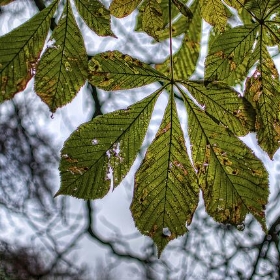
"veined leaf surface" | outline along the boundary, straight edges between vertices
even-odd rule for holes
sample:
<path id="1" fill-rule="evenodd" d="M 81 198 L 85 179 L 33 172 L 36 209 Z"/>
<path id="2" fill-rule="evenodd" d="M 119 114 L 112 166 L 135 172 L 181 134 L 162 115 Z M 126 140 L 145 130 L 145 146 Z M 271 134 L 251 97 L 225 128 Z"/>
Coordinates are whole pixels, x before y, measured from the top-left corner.
<path id="1" fill-rule="evenodd" d="M 238 9 L 243 8 L 245 3 L 248 0 L 224 0 L 225 3 L 234 8 Z"/>
<path id="2" fill-rule="evenodd" d="M 202 15 L 203 19 L 209 23 L 210 24 L 216 27 L 218 30 L 223 31 L 226 25 L 228 17 L 228 13 L 227 9 L 221 0 L 199 0 Z"/>
<path id="3" fill-rule="evenodd" d="M 142 22 L 143 31 L 144 31 L 158 41 L 158 36 L 159 32 L 163 30 L 164 23 L 163 20 L 163 13 L 160 4 L 155 0 L 146 0 L 146 2 L 143 13 Z"/>
<path id="4" fill-rule="evenodd" d="M 183 83 L 184 85 L 195 99 L 203 106 L 206 114 L 210 117 L 218 124 L 222 124 L 230 130 L 237 136 L 244 136 L 255 129 L 255 112 L 252 106 L 246 99 L 242 97 L 238 97 L 238 92 L 231 88 L 225 84 L 217 83 L 212 83 L 206 86 L 201 82 L 190 81 Z"/>
<path id="5" fill-rule="evenodd" d="M 141 0 L 113 0 L 110 6 L 110 13 L 114 16 L 118 18 L 126 17 L 127 16 L 135 10 L 139 4 L 140 4 Z"/>
<path id="6" fill-rule="evenodd" d="M 160 5 L 162 13 L 162 18 L 164 28 L 165 26 L 165 30 L 168 34 L 169 33 L 168 29 L 169 21 L 169 0 L 162 0 L 157 2 Z M 137 24 L 135 30 L 138 31 L 143 31 L 142 20 L 143 22 L 143 13 L 146 6 L 146 4 L 148 1 L 149 0 L 144 0 L 139 7 L 139 12 L 137 18 Z M 173 20 L 181 14 L 174 4 L 172 4 L 171 9 L 172 18 Z M 159 32 L 157 32 L 158 38 L 158 40 L 163 31 Z M 181 2 L 184 4 L 186 4 L 187 0 L 182 0 Z M 183 17 L 186 23 L 186 20 L 189 20 L 189 18 Z M 187 27 L 186 25 L 183 31 L 184 31 L 188 28 Z M 194 0 L 196 1 L 198 0 Z"/>
<path id="7" fill-rule="evenodd" d="M 143 162 L 135 176 L 135 186 L 133 200 L 131 206 L 131 211 L 137 227 L 142 234 L 150 236 L 154 241 L 158 248 L 158 256 L 162 251 L 169 241 L 186 232 L 186 225 L 191 223 L 193 214 L 198 204 L 198 199 L 199 189 L 196 175 L 188 157 L 183 134 L 179 121 L 172 91 L 170 99 L 165 112 L 163 120 L 154 140 L 147 151 Z"/>
<path id="8" fill-rule="evenodd" d="M 0 102 L 11 98 L 18 92 L 24 90 L 29 80 L 31 79 L 35 72 L 36 64 L 45 42 L 45 39 L 49 30 L 50 21 L 57 7 L 57 1 L 54 1 L 52 4 L 36 15 L 25 23 L 0 38 Z"/>
<path id="9" fill-rule="evenodd" d="M 232 133 L 229 129 L 221 125 L 216 124 L 205 112 L 200 109 L 184 95 L 183 95 L 188 113 L 189 130 L 190 140 L 192 147 L 192 151 L 193 161 L 197 170 L 200 185 L 203 191 L 203 195 L 207 212 L 218 222 L 229 223 L 235 225 L 239 225 L 243 223 L 247 213 L 251 213 L 260 223 L 265 231 L 266 230 L 265 219 L 265 206 L 268 201 L 268 196 L 269 192 L 268 187 L 267 173 L 262 164 L 254 155 L 252 151 L 236 137 Z"/>
<path id="10" fill-rule="evenodd" d="M 102 53 L 95 56 L 89 61 L 89 82 L 96 86 L 105 90 L 116 90 L 129 89 L 139 87 L 161 80 L 166 80 L 167 78 L 162 74 L 154 69 L 150 66 L 128 55 L 122 53 L 118 51 L 109 51 Z"/>
<path id="11" fill-rule="evenodd" d="M 35 91 L 40 97 L 49 107 L 52 112 L 56 112 L 56 109 L 70 102 L 76 95 L 85 82 L 87 77 L 87 56 L 82 36 L 75 20 L 69 0 L 67 1 L 57 27 L 55 29 L 48 43 L 49 44 L 38 65 L 37 72 L 35 76 Z"/>
<path id="12" fill-rule="evenodd" d="M 109 174 L 111 171 L 113 174 L 113 182 L 114 186 L 118 185 L 126 175 L 135 159 L 144 139 L 155 103 L 162 89 L 160 89 L 148 97 L 124 110 L 121 110 L 101 116 L 96 117 L 91 121 L 80 126 L 70 137 L 66 142 L 61 153 L 61 162 L 60 166 L 61 178 L 61 187 L 57 194 L 66 194 L 85 199 L 93 199 L 102 198 L 109 190 L 111 184 Z"/>
<path id="13" fill-rule="evenodd" d="M 102 36 L 114 36 L 114 35 L 111 29 L 110 14 L 110 13 L 104 6 L 104 5 L 97 0 L 75 0 L 75 4 L 80 14 L 86 23 L 97 35 Z"/>
<path id="14" fill-rule="evenodd" d="M 237 67 L 243 63 L 244 59 L 252 53 L 253 45 L 255 41 L 257 32 L 258 24 L 250 24 L 252 25 L 239 26 L 229 30 L 217 37 L 213 43 L 210 47 L 209 53 L 206 59 L 205 66 L 206 67 L 205 78 L 207 80 L 224 80 L 230 76 L 235 69 L 241 69 Z M 246 75 L 245 71 L 242 75 Z"/>

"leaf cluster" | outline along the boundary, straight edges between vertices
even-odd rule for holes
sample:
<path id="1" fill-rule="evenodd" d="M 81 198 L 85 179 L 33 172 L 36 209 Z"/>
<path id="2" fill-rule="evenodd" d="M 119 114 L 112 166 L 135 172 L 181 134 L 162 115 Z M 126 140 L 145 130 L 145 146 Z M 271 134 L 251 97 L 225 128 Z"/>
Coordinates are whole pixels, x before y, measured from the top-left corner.
<path id="1" fill-rule="evenodd" d="M 202 191 L 207 213 L 218 222 L 232 224 L 240 228 L 247 214 L 251 213 L 266 231 L 265 210 L 269 194 L 267 173 L 263 165 L 239 137 L 255 131 L 260 146 L 272 157 L 279 147 L 280 139 L 280 123 L 279 119 L 280 97 L 279 75 L 270 48 L 278 49 L 280 40 L 279 28 L 280 22 L 280 2 L 275 0 L 193 0 L 190 6 L 186 0 L 113 0 L 108 10 L 99 0 L 74 0 L 80 18 L 99 36 L 115 36 L 110 25 L 111 16 L 123 18 L 138 8 L 136 31 L 146 33 L 158 42 L 169 40 L 170 54 L 166 60 L 154 67 L 128 55 L 115 50 L 99 53 L 88 59 L 81 32 L 75 18 L 70 0 L 64 1 L 64 9 L 49 39 L 45 42 L 50 27 L 50 23 L 61 1 L 54 0 L 51 4 L 24 24 L 0 38 L 0 102 L 10 99 L 18 92 L 23 90 L 31 78 L 35 77 L 35 92 L 49 107 L 52 112 L 70 102 L 87 80 L 95 87 L 108 91 L 125 90 L 159 82 L 159 88 L 147 97 L 125 109 L 99 116 L 77 128 L 65 143 L 61 153 L 60 171 L 61 175 L 61 187 L 56 195 L 64 194 L 86 199 L 96 199 L 104 197 L 108 193 L 112 181 L 114 188 L 118 186 L 131 168 L 143 143 L 157 99 L 163 92 L 168 93 L 169 99 L 159 130 L 148 148 L 144 159 L 135 176 L 134 194 L 131 209 L 137 227 L 142 233 L 151 237 L 157 244 L 159 255 L 170 240 L 184 234 L 191 223 L 194 212 L 198 204 L 199 191 Z M 205 63 L 205 74 L 202 80 L 192 79 L 200 55 L 202 27 L 203 20 L 212 26 Z M 188 154 L 176 104 L 183 101 L 188 120 L 187 128 L 191 158 Z M 175 54 L 172 50 L 172 38 L 182 36 L 181 46 Z M 237 92 L 232 86 L 241 85 L 245 82 L 244 92 Z M 231 24 L 233 18 L 238 18 L 238 24 Z M 1 1 L 0 5 L 7 5 L 11 1 Z M 41 54 L 45 43 L 47 49 Z"/>

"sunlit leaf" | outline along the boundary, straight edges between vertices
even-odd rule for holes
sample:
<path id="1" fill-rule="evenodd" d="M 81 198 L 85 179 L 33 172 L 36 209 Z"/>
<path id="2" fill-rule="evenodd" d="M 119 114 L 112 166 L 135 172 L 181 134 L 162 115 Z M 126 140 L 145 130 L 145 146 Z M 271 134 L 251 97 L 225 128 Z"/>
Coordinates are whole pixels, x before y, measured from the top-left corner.
<path id="1" fill-rule="evenodd" d="M 205 66 L 206 67 L 205 78 L 207 80 L 224 80 L 228 78 L 237 69 L 240 71 L 239 65 L 243 63 L 244 59 L 252 54 L 253 45 L 255 41 L 257 32 L 258 25 L 252 24 L 251 25 L 241 26 L 236 27 L 228 30 L 224 33 L 218 36 L 210 47 L 209 53 L 206 59 Z M 241 74 L 246 75 L 246 72 Z"/>
<path id="2" fill-rule="evenodd" d="M 150 236 L 154 241 L 158 248 L 158 256 L 162 251 L 169 241 L 186 232 L 186 225 L 191 223 L 193 214 L 197 206 L 199 189 L 196 176 L 187 154 L 183 133 L 179 122 L 173 95 L 171 96 L 165 112 L 163 120 L 154 140 L 148 149 L 143 162 L 136 174 L 135 179 L 135 187 L 131 210 L 137 227 L 142 234 Z"/>
<path id="3" fill-rule="evenodd" d="M 252 77 L 247 79 L 246 86 L 246 96 L 253 105 L 257 111 L 256 128 L 259 145 L 268 153 L 271 158 L 280 146 L 280 117 L 279 113 L 280 103 L 280 88 L 279 75 L 274 63 L 268 52 L 264 46 L 259 48 L 260 54 L 260 61 L 258 66 Z"/>
<path id="4" fill-rule="evenodd" d="M 218 30 L 223 31 L 226 25 L 228 17 L 228 11 L 224 4 L 223 4 L 221 0 L 199 0 L 200 5 L 203 19 L 206 21 L 210 24 L 216 27 Z"/>
<path id="5" fill-rule="evenodd" d="M 141 61 L 130 56 L 122 53 L 118 51 L 109 51 L 102 53 L 95 56 L 89 61 L 89 82 L 96 86 L 105 90 L 114 90 L 129 89 L 139 87 L 161 80 L 167 79 L 164 75 L 154 69 L 150 66 Z"/>
<path id="6" fill-rule="evenodd" d="M 157 1 L 153 0 L 146 0 L 145 9 L 144 7 L 142 22 L 143 31 L 144 31 L 158 41 L 158 34 L 163 28 L 164 23 L 163 20 L 163 15 L 161 7 Z"/>
<path id="7" fill-rule="evenodd" d="M 191 21 L 187 18 L 182 16 L 175 20 L 175 21 L 172 25 L 172 34 L 173 38 L 182 34 L 186 32 L 189 28 L 189 26 Z M 166 27 L 165 29 L 158 33 L 158 40 L 161 41 L 169 38 L 169 27 Z"/>
<path id="8" fill-rule="evenodd" d="M 244 136 L 250 132 L 250 131 L 254 131 L 255 125 L 255 112 L 251 104 L 244 98 L 238 96 L 238 92 L 227 86 L 226 84 L 212 83 L 206 86 L 201 82 L 185 82 L 184 85 L 192 95 L 199 103 L 204 109 L 206 114 L 210 117 L 218 124 L 222 124 L 230 130 L 237 136 Z"/>
<path id="9" fill-rule="evenodd" d="M 127 16 L 135 10 L 139 4 L 140 4 L 141 0 L 113 0 L 110 6 L 110 13 L 114 16 L 118 18 L 126 17 Z"/>
<path id="10" fill-rule="evenodd" d="M 85 199 L 91 199 L 102 198 L 109 191 L 111 183 L 110 172 L 112 172 L 114 187 L 118 186 L 129 170 L 135 159 L 144 139 L 155 103 L 162 89 L 160 89 L 148 97 L 124 110 L 120 110 L 101 116 L 96 117 L 91 121 L 80 126 L 69 138 L 65 143 L 61 153 L 60 174 L 61 172 L 61 188 L 56 195 L 66 194 Z"/>
<path id="11" fill-rule="evenodd" d="M 229 223 L 237 226 L 243 223 L 247 213 L 251 213 L 260 223 L 265 231 L 266 230 L 265 219 L 265 206 L 268 201 L 268 175 L 261 162 L 255 156 L 251 150 L 237 138 L 225 126 L 216 124 L 208 115 L 185 96 L 183 94 L 188 113 L 189 130 L 190 140 L 192 147 L 192 156 L 199 178 L 199 182 L 202 189 L 206 210 L 216 221 L 224 223 Z"/>
<path id="12" fill-rule="evenodd" d="M 0 38 L 0 87 L 1 91 L 0 96 L 0 102 L 11 98 L 18 92 L 23 90 L 34 74 L 38 58 L 45 42 L 45 39 L 49 30 L 50 21 L 57 7 L 57 1 L 54 1 L 52 4 L 25 23 L 9 33 L 1 37 Z"/>
<path id="13" fill-rule="evenodd" d="M 97 0 L 75 0 L 75 4 L 80 14 L 86 23 L 94 32 L 100 36 L 114 36 L 114 35 L 111 29 L 110 14 L 110 13 L 104 6 L 104 5 Z"/>
<path id="14" fill-rule="evenodd" d="M 202 22 L 200 14 L 200 9 L 197 1 L 191 6 L 191 10 L 193 14 L 193 18 L 188 25 L 188 28 L 185 35 L 181 46 L 179 50 L 173 57 L 174 64 L 173 69 L 174 79 L 187 79 L 192 75 L 195 70 L 197 62 L 199 56 L 200 48 L 201 30 Z M 169 76 L 171 70 L 170 57 L 161 65 L 157 65 L 157 69 L 163 73 Z"/>
<path id="15" fill-rule="evenodd" d="M 238 9 L 243 8 L 245 3 L 248 0 L 224 0 L 225 3 L 234 8 Z"/>
<path id="16" fill-rule="evenodd" d="M 56 109 L 70 102 L 76 95 L 85 82 L 87 77 L 87 56 L 82 35 L 75 20 L 69 0 L 65 6 L 57 27 L 55 29 L 48 43 L 48 48 L 44 53 L 38 65 L 37 72 L 35 76 L 35 91 L 48 106 L 53 113 Z"/>
<path id="17" fill-rule="evenodd" d="M 168 34 L 169 16 L 169 0 L 162 0 L 157 2 L 160 5 L 162 13 L 162 17 L 163 25 Z M 146 4 L 148 1 L 149 0 L 144 0 L 139 7 L 139 12 L 137 16 L 137 24 L 135 30 L 138 31 L 143 31 L 142 23 L 143 17 L 143 13 L 146 6 Z M 171 12 L 172 18 L 173 20 L 178 17 L 178 16 L 180 13 L 176 6 L 172 4 L 171 8 Z M 158 33 L 157 31 L 158 38 L 159 40 L 159 37 L 163 31 L 159 31 Z M 182 0 L 181 2 L 184 4 L 186 4 L 187 0 Z M 189 18 L 183 17 L 184 19 L 184 21 L 189 20 Z M 185 29 L 184 32 L 186 29 L 185 27 Z"/>

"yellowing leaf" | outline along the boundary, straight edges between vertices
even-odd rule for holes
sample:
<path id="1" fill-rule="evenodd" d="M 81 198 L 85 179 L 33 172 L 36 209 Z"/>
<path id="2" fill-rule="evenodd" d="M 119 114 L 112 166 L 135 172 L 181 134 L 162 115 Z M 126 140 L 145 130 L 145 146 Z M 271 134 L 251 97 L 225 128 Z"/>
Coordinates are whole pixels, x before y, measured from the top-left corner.
<path id="1" fill-rule="evenodd" d="M 61 188 L 55 195 L 66 194 L 85 199 L 94 199 L 101 198 L 109 192 L 110 184 L 110 172 L 112 172 L 114 186 L 118 185 L 126 175 L 134 161 L 141 146 L 150 120 L 154 105 L 162 89 L 160 89 L 148 97 L 124 110 L 121 110 L 101 116 L 96 117 L 91 121 L 80 126 L 69 138 L 65 143 L 61 153 L 61 162 L 60 166 L 61 180 Z"/>
<path id="2" fill-rule="evenodd" d="M 223 31 L 226 25 L 228 17 L 228 13 L 227 9 L 224 5 L 221 0 L 199 0 L 200 5 L 203 19 L 206 21 L 210 24 L 216 27 L 218 30 Z"/>
<path id="3" fill-rule="evenodd" d="M 28 82 L 34 74 L 36 69 L 36 64 L 45 41 L 45 39 L 49 30 L 50 21 L 57 7 L 57 1 L 54 1 L 52 4 L 25 23 L 9 33 L 1 37 L 0 38 L 0 102 L 11 98 L 18 92 L 24 90 Z"/>
<path id="4" fill-rule="evenodd" d="M 162 1 L 157 1 L 160 6 L 162 14 L 161 18 L 162 18 L 164 28 L 165 27 L 165 32 L 169 33 L 168 29 L 169 21 L 169 0 L 160 0 Z M 135 30 L 138 31 L 143 31 L 142 23 L 143 19 L 143 13 L 145 9 L 146 5 L 149 0 L 144 0 L 139 7 L 139 12 L 137 16 L 137 24 Z M 180 14 L 179 10 L 177 9 L 175 5 L 172 5 L 171 8 L 172 20 L 175 20 Z M 157 32 L 158 37 L 160 36 L 163 31 L 158 31 L 160 32 Z M 187 0 L 182 0 L 181 2 L 184 4 L 186 4 Z M 189 18 L 183 17 L 185 22 L 188 20 L 189 20 Z M 187 26 L 185 26 L 184 31 L 187 29 Z"/>
<path id="5" fill-rule="evenodd" d="M 245 92 L 246 96 L 256 109 L 257 115 L 256 123 L 255 127 L 257 132 L 257 136 L 259 144 L 269 155 L 272 158 L 277 149 L 280 147 L 280 117 L 279 113 L 280 107 L 280 88 L 279 75 L 273 61 L 265 47 L 263 46 L 259 48 L 260 61 L 258 66 L 252 77 L 247 79 Z"/>
<path id="6" fill-rule="evenodd" d="M 224 0 L 224 2 L 230 6 L 231 6 L 237 9 L 243 8 L 245 3 L 247 0 Z"/>
<path id="7" fill-rule="evenodd" d="M 97 0 L 75 0 L 75 3 L 78 10 L 80 14 L 88 26 L 95 32 L 100 36 L 114 36 L 113 32 L 111 30 L 110 16 L 110 12 L 104 7 L 104 5 Z"/>
<path id="8" fill-rule="evenodd" d="M 119 51 L 109 51 L 102 53 L 95 56 L 89 61 L 89 82 L 96 86 L 105 90 L 116 90 L 129 89 L 143 86 L 160 80 L 164 80 L 168 79 L 165 76 L 148 65 L 128 55 L 120 53 Z"/>
<path id="9" fill-rule="evenodd" d="M 188 113 L 189 132 L 192 149 L 192 156 L 199 178 L 199 182 L 202 189 L 207 212 L 218 222 L 229 223 L 237 226 L 243 223 L 247 213 L 251 213 L 259 222 L 266 231 L 265 218 L 265 206 L 268 201 L 268 175 L 262 164 L 254 155 L 252 151 L 228 130 L 225 126 L 216 124 L 206 113 L 200 109 L 183 94 Z"/>
<path id="10" fill-rule="evenodd" d="M 126 17 L 127 16 L 135 10 L 139 4 L 140 4 L 141 0 L 113 0 L 110 6 L 110 13 L 114 16 L 118 18 Z"/>
<path id="11" fill-rule="evenodd" d="M 164 115 L 163 120 L 154 140 L 148 149 L 143 162 L 136 174 L 135 179 L 135 186 L 133 200 L 131 206 L 132 214 L 137 227 L 142 234 L 150 236 L 154 241 L 158 248 L 159 257 L 162 251 L 169 241 L 186 232 L 186 225 L 191 223 L 193 214 L 198 204 L 198 199 L 199 189 L 196 176 L 187 154 L 183 133 L 179 122 L 173 95 L 172 93 Z"/>
<path id="12" fill-rule="evenodd" d="M 66 4 L 58 24 L 53 33 L 48 43 L 48 47 L 41 59 L 38 65 L 37 72 L 35 76 L 35 91 L 40 97 L 49 107 L 52 112 L 56 112 L 56 109 L 70 102 L 76 95 L 85 82 L 87 77 L 87 56 L 81 33 L 75 20 L 69 0 L 68 0 Z"/>
<path id="13" fill-rule="evenodd" d="M 155 0 L 147 0 L 145 6 L 143 13 L 142 23 L 143 31 L 144 31 L 158 41 L 158 36 L 159 32 L 163 29 L 163 15 L 160 4 Z"/>

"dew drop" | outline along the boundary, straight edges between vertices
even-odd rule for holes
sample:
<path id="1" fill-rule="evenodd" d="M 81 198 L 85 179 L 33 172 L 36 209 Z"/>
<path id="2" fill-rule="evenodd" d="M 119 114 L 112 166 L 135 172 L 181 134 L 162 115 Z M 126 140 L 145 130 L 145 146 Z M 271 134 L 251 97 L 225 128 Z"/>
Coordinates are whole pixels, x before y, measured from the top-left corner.
<path id="1" fill-rule="evenodd" d="M 97 145 L 98 144 L 98 140 L 96 139 L 94 139 L 91 141 L 92 145 Z"/>
<path id="2" fill-rule="evenodd" d="M 51 117 L 51 119 L 54 119 L 54 114 L 52 112 Z"/>

